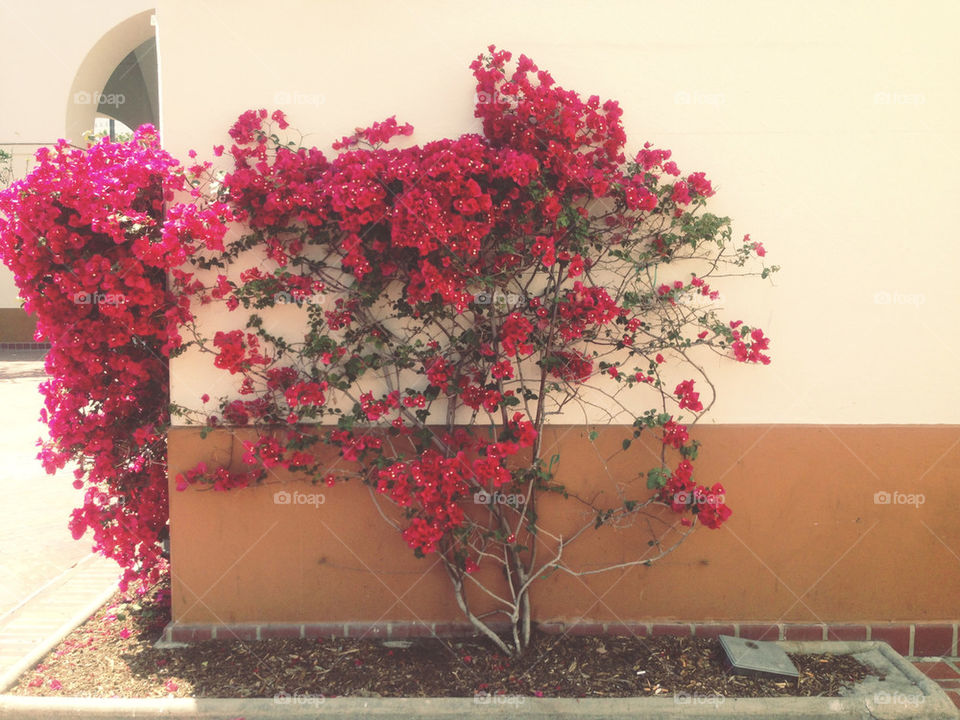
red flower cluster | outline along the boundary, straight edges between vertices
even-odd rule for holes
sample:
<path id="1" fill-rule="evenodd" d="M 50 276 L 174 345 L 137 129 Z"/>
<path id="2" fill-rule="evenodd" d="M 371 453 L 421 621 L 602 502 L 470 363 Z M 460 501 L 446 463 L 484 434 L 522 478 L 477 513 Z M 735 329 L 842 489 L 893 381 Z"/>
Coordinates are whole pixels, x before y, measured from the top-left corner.
<path id="1" fill-rule="evenodd" d="M 190 319 L 188 298 L 178 298 L 166 288 L 165 272 L 174 269 L 199 248 L 221 249 L 229 213 L 218 203 L 202 208 L 188 204 L 173 207 L 163 220 L 163 203 L 189 188 L 179 163 L 162 149 L 153 127 L 143 125 L 129 143 L 102 142 L 86 150 L 71 148 L 66 142 L 38 151 L 34 171 L 0 194 L 0 254 L 13 272 L 27 311 L 37 316 L 37 339 L 51 343 L 44 365 L 51 379 L 40 385 L 46 401 L 42 415 L 51 439 L 41 447 L 40 459 L 51 474 L 71 461 L 78 463 L 75 485 L 87 487 L 82 507 L 73 512 L 69 526 L 77 539 L 92 529 L 95 549 L 124 567 L 123 587 L 135 579 L 153 584 L 166 565 L 160 542 L 167 525 L 166 426 L 168 422 L 168 371 L 165 356 L 180 343 L 176 325 Z"/>
<path id="2" fill-rule="evenodd" d="M 732 334 L 734 341 L 731 346 L 734 352 L 735 358 L 741 362 L 746 362 L 770 364 L 770 357 L 762 352 L 769 348 L 769 338 L 765 337 L 763 332 L 760 328 L 753 329 L 750 333 L 750 338 L 751 342 L 745 342 L 741 333 L 738 329 L 734 328 Z"/>
<path id="3" fill-rule="evenodd" d="M 446 535 L 464 524 L 465 514 L 458 502 L 476 490 L 496 490 L 509 485 L 514 478 L 505 464 L 506 459 L 535 443 L 537 432 L 521 413 L 515 413 L 498 442 L 488 443 L 461 432 L 443 439 L 453 446 L 459 446 L 459 451 L 451 457 L 445 457 L 433 449 L 427 449 L 414 459 L 395 462 L 375 473 L 377 492 L 388 495 L 398 505 L 408 509 L 413 518 L 401 535 L 419 555 L 433 553 Z M 471 462 L 469 454 L 480 453 Z"/>
<path id="4" fill-rule="evenodd" d="M 228 332 L 217 331 L 212 344 L 219 349 L 214 362 L 216 367 L 228 370 L 232 374 L 244 372 L 258 364 L 263 365 L 269 364 L 270 360 L 259 353 L 259 340 L 255 334 L 246 333 L 246 337 L 241 329 Z"/>
<path id="5" fill-rule="evenodd" d="M 722 485 L 718 483 L 709 488 L 694 482 L 692 477 L 693 465 L 689 460 L 683 459 L 660 490 L 658 494 L 659 499 L 670 506 L 673 511 L 678 513 L 691 512 L 696 515 L 698 521 L 708 528 L 717 529 L 732 515 L 732 511 L 725 503 L 725 491 Z M 684 519 L 682 524 L 689 524 L 688 520 Z"/>
<path id="6" fill-rule="evenodd" d="M 679 450 L 680 448 L 685 446 L 689 439 L 688 431 L 686 426 L 675 422 L 672 418 L 663 425 L 662 433 L 662 440 L 664 445 L 669 445 Z"/>
<path id="7" fill-rule="evenodd" d="M 689 409 L 694 412 L 702 410 L 703 406 L 699 399 L 699 393 L 693 390 L 695 384 L 693 380 L 686 380 L 676 386 L 674 393 L 679 400 L 679 407 Z"/>
<path id="8" fill-rule="evenodd" d="M 389 494 L 392 500 L 402 507 L 416 505 L 417 514 L 403 532 L 403 536 L 410 546 L 422 554 L 434 552 L 438 543 L 448 531 L 461 525 L 464 517 L 462 508 L 457 504 L 457 500 L 469 492 L 468 479 L 471 470 L 461 455 L 446 459 L 435 450 L 426 450 L 419 458 L 405 462 L 397 462 L 379 471 L 377 478 L 377 492 Z"/>
<path id="9" fill-rule="evenodd" d="M 259 481 L 262 477 L 259 473 L 250 471 L 240 472 L 233 472 L 226 468 L 209 469 L 206 463 L 200 462 L 193 468 L 182 473 L 177 474 L 175 478 L 177 491 L 182 491 L 194 484 L 210 484 L 215 491 L 226 491 L 232 489 L 246 487 Z"/>
<path id="10" fill-rule="evenodd" d="M 581 281 L 576 281 L 572 290 L 566 293 L 565 297 L 558 307 L 558 314 L 563 321 L 559 327 L 561 335 L 566 341 L 580 339 L 589 328 L 607 324 L 626 312 L 613 301 L 605 288 L 596 286 L 585 286 Z"/>

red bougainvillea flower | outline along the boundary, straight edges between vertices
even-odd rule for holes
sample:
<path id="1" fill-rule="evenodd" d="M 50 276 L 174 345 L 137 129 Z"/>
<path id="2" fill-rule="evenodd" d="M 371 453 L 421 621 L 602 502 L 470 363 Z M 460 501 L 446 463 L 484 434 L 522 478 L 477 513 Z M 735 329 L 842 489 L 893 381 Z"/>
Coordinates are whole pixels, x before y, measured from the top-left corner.
<path id="1" fill-rule="evenodd" d="M 191 318 L 189 298 L 175 295 L 179 281 L 190 281 L 186 274 L 169 289 L 164 276 L 199 249 L 220 250 L 230 213 L 221 203 L 172 205 L 164 218 L 163 206 L 189 187 L 180 164 L 161 148 L 154 128 L 144 125 L 125 144 L 105 141 L 81 151 L 64 142 L 40 150 L 32 173 L 0 193 L 0 255 L 13 272 L 26 310 L 37 315 L 37 340 L 51 343 L 44 364 L 50 379 L 40 385 L 45 401 L 42 416 L 50 436 L 38 455 L 48 472 L 54 472 L 71 460 L 79 463 L 75 484 L 86 488 L 82 506 L 73 512 L 69 526 L 76 539 L 91 529 L 95 549 L 123 566 L 122 587 L 136 579 L 152 585 L 167 566 L 161 545 L 167 526 L 166 427 L 168 422 L 167 355 L 180 344 L 178 325 Z"/>

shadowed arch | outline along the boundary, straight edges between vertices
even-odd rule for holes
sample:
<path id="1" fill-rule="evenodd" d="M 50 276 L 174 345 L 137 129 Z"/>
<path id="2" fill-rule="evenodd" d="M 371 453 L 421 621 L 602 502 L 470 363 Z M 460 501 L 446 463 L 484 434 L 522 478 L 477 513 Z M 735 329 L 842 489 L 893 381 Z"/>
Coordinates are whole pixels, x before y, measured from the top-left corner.
<path id="1" fill-rule="evenodd" d="M 154 11 L 148 10 L 137 14 L 120 23 L 102 36 L 86 55 L 77 72 L 66 100 L 65 127 L 65 137 L 76 145 L 83 145 L 83 133 L 92 129 L 99 108 L 104 107 L 103 101 L 108 95 L 105 89 L 115 74 L 129 56 L 155 38 L 155 31 L 151 21 Z M 138 105 L 151 102 L 145 99 L 136 101 Z M 152 106 L 154 116 L 158 115 L 158 107 Z M 120 116 L 111 112 L 106 113 L 123 120 Z M 151 81 L 156 88 L 156 78 Z"/>

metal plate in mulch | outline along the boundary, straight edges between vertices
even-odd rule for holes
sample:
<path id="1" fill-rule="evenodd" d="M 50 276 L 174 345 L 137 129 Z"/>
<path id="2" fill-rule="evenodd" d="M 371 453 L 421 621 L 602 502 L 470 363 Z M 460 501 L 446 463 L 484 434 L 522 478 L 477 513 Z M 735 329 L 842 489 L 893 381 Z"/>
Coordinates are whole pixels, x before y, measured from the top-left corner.
<path id="1" fill-rule="evenodd" d="M 721 635 L 719 639 L 730 665 L 737 671 L 743 673 L 759 674 L 783 676 L 795 678 L 799 677 L 799 672 L 784 650 L 775 642 L 753 640 L 725 635 Z"/>

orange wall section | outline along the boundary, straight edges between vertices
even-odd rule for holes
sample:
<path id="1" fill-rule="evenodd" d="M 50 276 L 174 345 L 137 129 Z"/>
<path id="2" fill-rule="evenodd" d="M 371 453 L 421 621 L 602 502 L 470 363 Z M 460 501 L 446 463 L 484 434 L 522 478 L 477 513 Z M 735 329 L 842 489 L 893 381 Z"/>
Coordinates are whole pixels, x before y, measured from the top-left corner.
<path id="1" fill-rule="evenodd" d="M 19 308 L 0 308 L 0 342 L 33 342 L 36 328 L 36 317 Z"/>
<path id="2" fill-rule="evenodd" d="M 960 590 L 960 524 L 956 519 L 960 438 L 959 426 L 716 425 L 696 427 L 693 435 L 703 443 L 694 478 L 701 483 L 723 482 L 734 514 L 721 530 L 699 529 L 673 553 L 653 565 L 580 578 L 558 573 L 534 586 L 535 620 L 710 620 L 799 622 L 932 621 L 955 618 Z M 173 620 L 179 624 L 200 623 L 462 620 L 443 570 L 432 557 L 418 559 L 375 509 L 368 487 L 354 481 L 328 488 L 285 477 L 258 487 L 220 493 L 192 488 L 179 493 L 171 480 L 171 523 Z M 547 428 L 547 455 L 560 451 L 557 479 L 582 496 L 613 504 L 619 492 L 641 500 L 649 493 L 638 473 L 656 464 L 651 445 L 636 444 L 627 452 L 617 452 L 629 429 L 618 427 L 555 426 Z M 218 429 L 202 440 L 199 428 L 173 428 L 169 436 L 170 478 L 201 460 L 240 467 L 241 441 L 250 431 Z M 565 556 L 581 569 L 626 559 L 645 548 L 649 536 L 642 525 L 591 531 Z M 556 534 L 567 532 L 584 518 L 577 502 L 546 495 L 539 506 L 544 527 Z M 282 490 L 322 495 L 316 504 L 275 504 L 274 493 Z M 915 496 L 916 504 L 886 502 L 876 493 L 902 493 L 895 500 Z M 590 442 L 591 428 L 600 434 Z"/>

